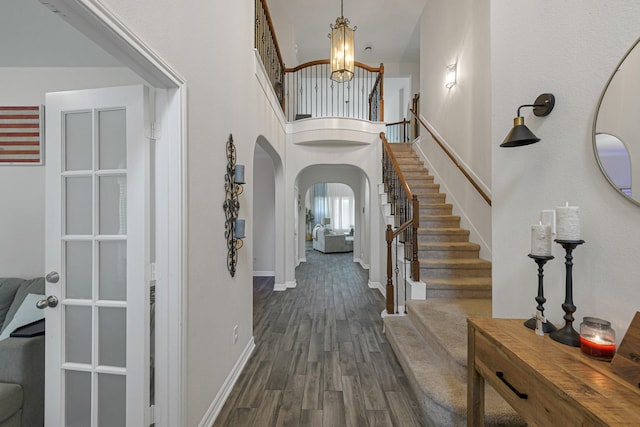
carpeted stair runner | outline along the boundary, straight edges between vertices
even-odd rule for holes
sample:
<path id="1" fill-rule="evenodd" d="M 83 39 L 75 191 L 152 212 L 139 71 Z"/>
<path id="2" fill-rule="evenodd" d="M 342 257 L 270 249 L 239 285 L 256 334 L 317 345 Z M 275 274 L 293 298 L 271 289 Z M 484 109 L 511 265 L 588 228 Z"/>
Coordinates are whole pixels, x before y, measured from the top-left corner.
<path id="1" fill-rule="evenodd" d="M 446 203 L 446 194 L 440 192 L 440 187 L 429 174 L 422 161 L 413 150 L 412 144 L 391 144 L 396 159 L 413 193 L 418 195 L 420 206 L 420 226 L 418 230 L 420 271 L 421 279 L 426 285 L 426 300 L 412 300 L 406 302 L 408 316 L 388 316 L 384 318 L 385 332 L 404 370 L 425 414 L 435 426 L 466 426 L 467 350 L 467 317 L 491 317 L 491 262 L 479 258 L 480 246 L 469 241 L 469 231 L 460 227 L 460 217 L 452 214 L 453 208 L 451 204 Z M 485 426 L 522 426 L 526 425 L 513 409 L 487 384 L 485 394 Z"/>
<path id="2" fill-rule="evenodd" d="M 409 316 L 389 316 L 384 318 L 385 333 L 394 351 L 425 414 L 432 422 L 434 426 L 466 426 L 467 396 L 466 338 L 467 334 L 466 318 L 469 316 L 490 317 L 490 301 L 479 299 L 433 299 L 421 301 L 407 301 Z M 485 390 L 485 426 L 526 426 L 526 424 L 502 398 L 487 384 Z"/>

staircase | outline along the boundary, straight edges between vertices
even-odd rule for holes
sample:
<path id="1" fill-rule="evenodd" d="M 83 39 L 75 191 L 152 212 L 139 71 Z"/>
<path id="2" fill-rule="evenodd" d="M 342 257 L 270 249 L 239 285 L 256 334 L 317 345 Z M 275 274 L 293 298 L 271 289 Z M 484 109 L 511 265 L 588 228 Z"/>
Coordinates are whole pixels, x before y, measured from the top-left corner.
<path id="1" fill-rule="evenodd" d="M 478 298 L 491 299 L 491 262 L 479 258 L 480 245 L 469 242 L 469 231 L 460 228 L 460 217 L 452 214 L 452 205 L 445 202 L 446 194 L 440 192 L 439 184 L 435 184 L 433 176 L 430 176 L 422 161 L 413 150 L 411 144 L 389 144 L 405 178 L 408 182 L 413 194 L 417 194 L 420 202 L 420 227 L 418 231 L 418 246 L 420 266 L 420 277 L 426 284 L 426 298 Z"/>
<path id="2" fill-rule="evenodd" d="M 426 283 L 426 300 L 410 300 L 406 302 L 408 316 L 388 316 L 384 318 L 385 333 L 406 374 L 426 417 L 431 420 L 434 426 L 466 426 L 467 344 L 467 317 L 491 317 L 491 263 L 479 257 L 480 246 L 469 241 L 469 231 L 460 227 L 460 217 L 452 214 L 453 206 L 446 202 L 446 198 L 410 144 L 395 143 L 391 145 L 395 157 L 405 178 L 408 182 L 412 193 L 418 195 L 420 206 L 420 227 L 418 231 L 418 244 L 421 280 Z M 485 399 L 485 425 L 490 426 L 522 426 L 527 425 L 491 387 L 487 384 Z"/>

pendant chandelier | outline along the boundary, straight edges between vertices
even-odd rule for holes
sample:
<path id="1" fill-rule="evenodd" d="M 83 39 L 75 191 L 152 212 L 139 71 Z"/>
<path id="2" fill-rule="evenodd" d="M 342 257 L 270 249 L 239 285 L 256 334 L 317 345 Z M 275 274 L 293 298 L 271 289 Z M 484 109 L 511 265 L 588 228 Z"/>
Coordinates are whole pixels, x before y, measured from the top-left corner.
<path id="1" fill-rule="evenodd" d="M 352 80 L 354 72 L 354 50 L 355 52 L 354 37 L 355 31 L 357 27 L 349 28 L 350 21 L 343 16 L 343 0 L 341 0 L 341 15 L 336 20 L 335 25 L 330 25 L 331 31 L 329 35 L 331 42 L 331 52 L 330 56 L 331 72 L 330 79 L 340 83 Z"/>

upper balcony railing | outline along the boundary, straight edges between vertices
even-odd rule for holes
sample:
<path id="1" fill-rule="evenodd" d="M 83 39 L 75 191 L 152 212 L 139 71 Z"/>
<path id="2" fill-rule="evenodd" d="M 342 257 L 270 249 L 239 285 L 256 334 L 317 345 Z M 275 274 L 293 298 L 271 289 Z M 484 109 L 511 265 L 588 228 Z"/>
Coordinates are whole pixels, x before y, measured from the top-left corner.
<path id="1" fill-rule="evenodd" d="M 384 89 L 383 84 L 384 66 L 371 67 L 356 61 L 353 79 L 347 82 L 337 83 L 330 79 L 330 64 L 328 59 L 309 62 L 293 68 L 285 68 L 266 0 L 255 0 L 255 47 L 258 51 L 273 88 L 288 121 L 312 117 L 344 117 L 375 121 L 384 121 Z"/>
<path id="2" fill-rule="evenodd" d="M 383 78 L 384 68 L 382 64 L 377 69 L 355 61 L 354 77 L 349 81 L 338 83 L 330 79 L 330 61 L 326 59 L 306 63 L 293 68 L 286 68 L 284 109 L 287 120 L 291 121 L 303 118 L 316 117 L 344 117 L 375 121 L 383 121 L 382 109 Z"/>
<path id="3" fill-rule="evenodd" d="M 284 64 L 272 21 L 268 7 L 265 0 L 255 0 L 255 47 L 258 51 L 270 81 L 282 106 L 283 106 Z"/>

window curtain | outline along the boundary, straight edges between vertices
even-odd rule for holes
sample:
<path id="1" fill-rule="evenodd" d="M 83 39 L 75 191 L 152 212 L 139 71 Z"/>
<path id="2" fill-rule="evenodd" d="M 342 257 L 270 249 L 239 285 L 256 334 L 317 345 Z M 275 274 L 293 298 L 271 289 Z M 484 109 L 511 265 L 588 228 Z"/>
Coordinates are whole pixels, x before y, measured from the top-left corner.
<path id="1" fill-rule="evenodd" d="M 313 185 L 313 208 L 314 220 L 316 224 L 321 224 L 323 218 L 329 217 L 329 215 L 326 197 L 326 193 L 327 183 L 318 183 Z"/>
<path id="2" fill-rule="evenodd" d="M 354 209 L 355 209 L 353 192 L 349 186 L 339 183 L 320 183 L 314 185 L 314 208 L 315 222 L 321 223 L 323 218 L 330 218 L 330 228 L 335 230 L 346 231 L 352 229 L 354 222 Z"/>

